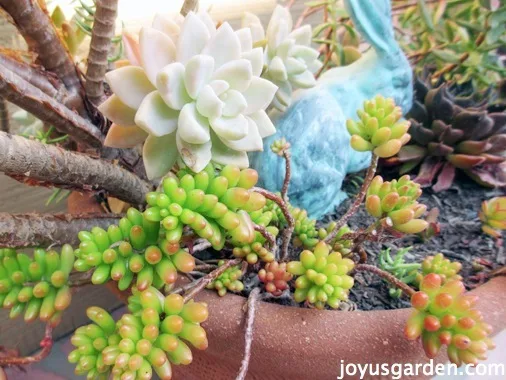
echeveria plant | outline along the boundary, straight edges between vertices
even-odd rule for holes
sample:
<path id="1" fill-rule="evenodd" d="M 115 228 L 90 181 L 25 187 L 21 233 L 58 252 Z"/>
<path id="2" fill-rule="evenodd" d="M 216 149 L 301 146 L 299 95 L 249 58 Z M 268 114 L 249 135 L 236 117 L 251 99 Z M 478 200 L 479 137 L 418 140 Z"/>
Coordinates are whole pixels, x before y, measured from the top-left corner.
<path id="1" fill-rule="evenodd" d="M 277 86 L 270 81 L 260 77 L 264 63 L 262 48 L 253 48 L 251 31 L 246 28 L 234 31 L 228 23 L 224 23 L 217 29 L 207 13 L 197 13 L 190 12 L 183 21 L 179 18 L 172 19 L 159 15 L 155 17 L 152 27 L 145 27 L 140 32 L 138 50 L 133 52 L 132 65 L 121 67 L 106 74 L 106 79 L 114 94 L 100 106 L 100 111 L 113 122 L 106 139 L 106 146 L 125 148 L 134 146 L 145 140 L 143 151 L 144 162 L 148 176 L 154 178 L 166 175 L 179 157 L 195 172 L 200 172 L 212 160 L 221 164 L 233 163 L 243 168 L 249 165 L 247 152 L 263 150 L 262 139 L 274 133 L 274 126 L 265 112 L 277 90 Z"/>
<path id="2" fill-rule="evenodd" d="M 246 13 L 243 18 L 242 25 L 251 29 L 254 44 L 265 46 L 264 50 L 265 68 L 261 76 L 267 79 L 279 87 L 272 105 L 283 112 L 291 103 L 293 89 L 313 87 L 316 83 L 314 75 L 322 66 L 322 62 L 318 60 L 319 52 L 311 47 L 312 33 L 312 26 L 306 25 L 293 29 L 293 22 L 289 9 L 278 5 L 273 13 L 266 30 L 264 30 L 259 18 L 254 14 Z"/>

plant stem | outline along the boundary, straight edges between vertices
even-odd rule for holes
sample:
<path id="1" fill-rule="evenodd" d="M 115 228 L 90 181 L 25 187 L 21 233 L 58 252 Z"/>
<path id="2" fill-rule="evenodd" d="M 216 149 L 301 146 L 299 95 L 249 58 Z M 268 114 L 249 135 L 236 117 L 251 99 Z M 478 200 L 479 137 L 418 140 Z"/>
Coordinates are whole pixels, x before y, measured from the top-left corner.
<path id="1" fill-rule="evenodd" d="M 152 186 L 134 174 L 118 166 L 103 160 L 95 159 L 83 154 L 70 152 L 53 145 L 47 145 L 18 136 L 13 136 L 0 131 L 0 171 L 21 182 L 32 185 L 52 186 L 67 189 L 85 191 L 105 190 L 110 195 L 134 205 L 144 204 L 146 194 L 152 190 Z"/>
<path id="2" fill-rule="evenodd" d="M 377 168 L 378 158 L 373 152 L 371 160 L 371 164 L 369 167 L 359 192 L 357 194 L 353 203 L 347 211 L 341 218 L 337 223 L 335 227 L 331 233 L 326 237 L 324 241 L 328 243 L 334 239 L 337 235 L 339 231 L 347 222 L 350 217 L 354 215 L 362 203 L 365 197 L 368 188 L 370 183 L 374 177 Z"/>
<path id="3" fill-rule="evenodd" d="M 37 58 L 46 69 L 56 74 L 63 82 L 68 90 L 73 93 L 79 94 L 82 87 L 78 71 L 64 44 L 61 40 L 46 10 L 41 8 L 39 0 L 0 0 L 0 6 L 11 16 L 20 32 L 26 40 L 30 50 L 37 54 Z M 79 111 L 85 110 L 81 100 L 79 107 Z"/>
<path id="4" fill-rule="evenodd" d="M 53 344 L 52 333 L 53 329 L 49 323 L 48 323 L 45 328 L 44 338 L 41 340 L 40 345 L 42 348 L 36 355 L 24 357 L 18 357 L 12 356 L 4 357 L 0 356 L 0 367 L 14 366 L 25 365 L 34 363 L 39 362 L 45 358 L 50 354 Z"/>
<path id="5" fill-rule="evenodd" d="M 0 98 L 0 131 L 6 132 L 8 133 L 10 129 L 9 122 L 9 114 L 7 102 L 2 98 Z"/>
<path id="6" fill-rule="evenodd" d="M 46 247 L 50 245 L 55 245 L 60 246 L 67 243 L 75 246 L 80 243 L 77 235 L 79 231 L 86 230 L 91 230 L 92 227 L 97 226 L 106 229 L 110 224 L 117 223 L 121 215 L 99 214 L 95 213 L 87 214 L 39 214 L 35 213 L 21 214 L 11 214 L 2 212 L 0 215 L 0 246 L 12 248 L 29 247 Z"/>
<path id="7" fill-rule="evenodd" d="M 215 279 L 223 273 L 230 267 L 240 264 L 242 261 L 242 259 L 235 259 L 233 260 L 228 260 L 224 264 L 208 274 L 200 279 L 190 291 L 184 295 L 184 303 L 191 299 L 202 290 Z"/>
<path id="8" fill-rule="evenodd" d="M 410 298 L 416 291 L 408 285 L 401 281 L 391 274 L 375 266 L 368 264 L 358 264 L 354 267 L 356 271 L 367 271 L 375 274 L 381 277 L 388 282 L 393 285 L 400 289 Z"/>
<path id="9" fill-rule="evenodd" d="M 180 11 L 181 15 L 186 16 L 190 11 L 194 11 L 198 9 L 199 1 L 200 0 L 185 0 Z"/>
<path id="10" fill-rule="evenodd" d="M 277 249 L 276 238 L 269 232 L 267 230 L 264 226 L 259 225 L 255 224 L 254 227 L 255 231 L 257 231 L 261 233 L 264 238 L 268 241 L 269 245 L 269 247 L 273 253 L 277 254 Z"/>
<path id="11" fill-rule="evenodd" d="M 56 99 L 48 95 L 4 66 L 0 64 L 0 96 L 26 110 L 44 122 L 53 126 L 61 132 L 70 136 L 78 142 L 89 147 L 99 147 L 102 145 L 103 135 L 97 127 L 71 110 L 66 107 Z"/>
<path id="12" fill-rule="evenodd" d="M 86 74 L 86 79 L 85 88 L 86 94 L 90 100 L 95 105 L 100 105 L 104 96 L 104 90 L 103 83 L 108 64 L 108 56 L 111 45 L 111 40 L 115 33 L 115 23 L 117 12 L 118 0 L 95 0 L 96 8 L 92 31 L 92 34 L 88 59 L 88 66 Z"/>
<path id="13" fill-rule="evenodd" d="M 280 258 L 282 262 L 288 258 L 288 252 L 289 246 L 293 232 L 295 227 L 295 223 L 294 219 L 289 210 L 286 202 L 280 197 L 273 193 L 261 188 L 255 187 L 250 190 L 259 193 L 276 203 L 280 207 L 283 214 L 287 222 L 288 226 L 283 230 L 282 235 L 282 240 L 281 256 Z"/>
<path id="14" fill-rule="evenodd" d="M 283 149 L 283 156 L 285 160 L 285 176 L 281 192 L 281 196 L 284 201 L 288 203 L 288 189 L 291 178 L 291 154 L 289 150 L 287 149 Z"/>
<path id="15" fill-rule="evenodd" d="M 260 288 L 257 287 L 252 290 L 248 298 L 247 305 L 246 325 L 245 334 L 245 346 L 243 359 L 241 363 L 241 367 L 237 376 L 235 380 L 242 380 L 246 379 L 246 377 L 251 357 L 251 349 L 253 338 L 253 328 L 255 316 L 257 302 L 259 297 L 260 292 Z"/>

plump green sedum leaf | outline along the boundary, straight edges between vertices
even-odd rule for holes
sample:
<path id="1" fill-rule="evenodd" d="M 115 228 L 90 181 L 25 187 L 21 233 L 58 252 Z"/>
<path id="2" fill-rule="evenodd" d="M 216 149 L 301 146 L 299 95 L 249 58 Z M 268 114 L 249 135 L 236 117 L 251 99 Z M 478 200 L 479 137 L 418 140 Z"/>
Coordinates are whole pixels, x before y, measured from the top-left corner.
<path id="1" fill-rule="evenodd" d="M 162 379 L 172 379 L 172 365 L 189 365 L 193 358 L 189 345 L 204 351 L 208 345 L 206 331 L 199 325 L 208 318 L 207 304 L 191 301 L 185 303 L 182 296 L 175 294 L 164 295 L 152 286 L 143 292 L 133 289 L 133 294 L 128 301 L 128 307 L 132 314 L 124 314 L 117 322 L 104 310 L 96 307 L 88 308 L 87 315 L 95 323 L 77 329 L 71 340 L 76 349 L 69 354 L 69 361 L 76 364 L 76 374 L 87 374 L 88 379 L 107 379 L 111 374 L 113 379 L 151 379 L 154 371 Z"/>
<path id="2" fill-rule="evenodd" d="M 405 120 L 401 120 L 402 114 L 401 108 L 397 106 L 392 98 L 385 98 L 378 94 L 374 99 L 365 101 L 363 110 L 358 110 L 357 114 L 360 120 L 356 121 L 349 119 L 347 122 L 347 129 L 351 136 L 350 142 L 353 149 L 361 152 L 368 151 L 373 151 L 378 157 L 385 158 L 391 157 L 397 154 L 403 145 L 409 141 L 410 136 L 407 132 L 409 128 L 409 122 Z"/>
<path id="3" fill-rule="evenodd" d="M 440 275 L 432 273 L 425 276 L 420 284 L 420 290 L 412 296 L 411 301 L 414 310 L 405 327 L 405 336 L 410 340 L 415 340 L 421 337 L 425 353 L 430 358 L 436 357 L 442 345 L 446 345 L 449 359 L 459 366 L 463 363 L 476 365 L 478 361 L 486 359 L 487 350 L 494 348 L 494 344 L 488 336 L 491 332 L 491 326 L 484 322 L 481 312 L 473 308 L 478 297 L 464 294 L 465 290 L 464 284 L 458 280 L 450 280 L 445 283 Z"/>
<path id="4" fill-rule="evenodd" d="M 34 249 L 33 258 L 24 253 L 18 253 L 13 249 L 0 249 L 0 305 L 10 310 L 9 318 L 16 318 L 24 312 L 24 318 L 25 322 L 31 322 L 38 318 L 55 326 L 61 321 L 63 311 L 70 305 L 72 294 L 68 285 L 69 277 L 74 261 L 74 252 L 71 246 L 64 245 L 59 254 L 54 250 Z"/>
<path id="5" fill-rule="evenodd" d="M 382 218 L 389 217 L 393 223 L 393 228 L 400 232 L 414 234 L 425 230 L 428 224 L 425 220 L 419 219 L 426 211 L 426 206 L 417 202 L 422 192 L 420 185 L 410 180 L 410 176 L 406 175 L 397 180 L 384 181 L 381 176 L 376 176 L 372 181 L 367 191 L 367 195 L 365 205 L 369 214 L 377 218 Z"/>
<path id="6" fill-rule="evenodd" d="M 296 276 L 294 298 L 296 302 L 306 302 L 314 306 L 319 309 L 323 309 L 327 305 L 333 308 L 337 308 L 341 301 L 346 301 L 348 298 L 349 289 L 353 286 L 354 282 L 353 278 L 347 274 L 354 268 L 354 262 L 347 258 L 343 258 L 339 252 L 331 252 L 326 243 L 320 242 L 315 247 L 313 252 L 306 250 L 300 254 L 300 261 L 293 261 L 288 264 L 287 268 L 288 272 Z"/>

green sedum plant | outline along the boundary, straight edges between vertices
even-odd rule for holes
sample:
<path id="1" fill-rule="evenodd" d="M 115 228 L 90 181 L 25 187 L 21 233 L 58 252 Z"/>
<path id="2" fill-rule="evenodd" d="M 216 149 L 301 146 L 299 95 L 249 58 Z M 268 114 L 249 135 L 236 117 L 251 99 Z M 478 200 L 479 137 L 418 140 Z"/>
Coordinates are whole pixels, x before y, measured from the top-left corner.
<path id="1" fill-rule="evenodd" d="M 347 129 L 351 136 L 350 145 L 356 150 L 361 152 L 368 151 L 372 151 L 377 156 L 383 158 L 391 157 L 397 154 L 403 145 L 409 141 L 411 136 L 407 133 L 410 123 L 401 119 L 402 115 L 402 111 L 400 107 L 395 105 L 394 100 L 377 95 L 374 99 L 365 101 L 363 110 L 358 110 L 357 114 L 360 120 L 356 121 L 349 119 L 347 121 Z"/>
<path id="2" fill-rule="evenodd" d="M 417 233 L 423 231 L 427 226 L 427 222 L 419 218 L 426 210 L 426 206 L 417 202 L 422 192 L 420 185 L 410 180 L 410 176 L 406 175 L 397 180 L 385 181 L 379 176 L 375 176 L 367 190 L 367 195 L 365 205 L 366 209 L 371 216 L 381 219 L 387 217 L 391 219 L 393 229 L 403 233 Z"/>
<path id="3" fill-rule="evenodd" d="M 423 260 L 421 265 L 422 273 L 425 276 L 432 273 L 440 276 L 443 282 L 454 280 L 462 280 L 462 277 L 457 273 L 462 269 L 462 264 L 459 262 L 453 262 L 446 258 L 444 256 L 442 253 L 438 253 L 433 256 L 428 256 Z"/>
<path id="4" fill-rule="evenodd" d="M 243 275 L 243 271 L 238 264 L 237 266 L 228 267 L 222 274 L 221 274 L 207 285 L 207 289 L 212 289 L 216 290 L 219 296 L 222 297 L 226 295 L 228 291 L 235 293 L 240 293 L 244 288 L 244 284 L 240 280 Z M 226 262 L 223 260 L 218 261 L 218 266 L 222 266 Z"/>
<path id="5" fill-rule="evenodd" d="M 348 300 L 348 293 L 354 282 L 353 278 L 347 274 L 354 268 L 354 262 L 347 258 L 343 258 L 339 252 L 331 252 L 326 243 L 320 242 L 315 247 L 313 252 L 306 250 L 300 254 L 300 261 L 290 261 L 287 266 L 287 271 L 296 276 L 294 298 L 296 302 L 305 302 L 319 309 L 323 309 L 327 305 L 334 309 L 339 307 L 340 302 Z"/>
<path id="6" fill-rule="evenodd" d="M 506 229 L 506 197 L 495 197 L 489 200 L 483 201 L 480 212 L 479 213 L 479 217 L 482 222 L 482 231 L 487 234 L 496 238 L 500 238 L 502 230 Z"/>
<path id="7" fill-rule="evenodd" d="M 449 360 L 459 366 L 463 363 L 476 365 L 479 359 L 484 361 L 488 350 L 494 348 L 494 344 L 488 336 L 491 332 L 491 326 L 484 322 L 482 314 L 474 307 L 478 297 L 464 294 L 465 290 L 463 283 L 458 280 L 451 280 L 444 282 L 443 277 L 434 273 L 425 276 L 420 283 L 420 290 L 411 296 L 411 304 L 415 308 L 405 327 L 405 335 L 410 340 L 415 340 L 421 337 L 425 353 L 430 358 L 435 358 L 442 346 L 446 344 Z"/>
<path id="8" fill-rule="evenodd" d="M 420 275 L 418 270 L 421 268 L 421 264 L 417 263 L 406 263 L 404 259 L 405 254 L 413 247 L 406 247 L 398 250 L 393 258 L 391 255 L 390 248 L 385 249 L 381 251 L 378 257 L 379 264 L 379 268 L 391 274 L 404 283 L 408 285 L 416 283 Z M 402 294 L 402 290 L 396 287 L 389 287 L 389 295 L 394 298 L 399 298 Z"/>
<path id="9" fill-rule="evenodd" d="M 74 251 L 70 245 L 64 245 L 59 253 L 53 250 L 34 249 L 33 258 L 24 253 L 18 253 L 13 249 L 0 249 L 0 305 L 10 310 L 9 317 L 13 319 L 24 313 L 24 322 L 32 322 L 38 318 L 55 327 L 61 320 L 63 311 L 71 304 L 72 292 L 69 286 L 69 278 L 74 262 Z"/>

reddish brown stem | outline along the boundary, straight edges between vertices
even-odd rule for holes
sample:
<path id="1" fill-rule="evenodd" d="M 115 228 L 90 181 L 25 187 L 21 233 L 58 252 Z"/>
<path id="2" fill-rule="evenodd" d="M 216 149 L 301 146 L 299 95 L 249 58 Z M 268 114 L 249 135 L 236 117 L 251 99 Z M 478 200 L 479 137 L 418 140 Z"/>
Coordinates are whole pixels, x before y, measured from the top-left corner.
<path id="1" fill-rule="evenodd" d="M 289 185 L 291 178 L 291 154 L 289 150 L 284 148 L 283 152 L 283 156 L 285 160 L 285 176 L 281 192 L 281 196 L 284 201 L 288 203 L 288 191 Z"/>
<path id="2" fill-rule="evenodd" d="M 358 209 L 362 203 L 365 197 L 368 188 L 370 183 L 374 177 L 377 168 L 378 158 L 374 153 L 371 159 L 371 164 L 368 169 L 363 183 L 358 194 L 357 194 L 353 203 L 347 211 L 341 218 L 337 223 L 333 231 L 325 238 L 325 242 L 329 243 L 336 237 L 339 231 L 347 222 L 350 217 L 355 214 Z"/>
<path id="3" fill-rule="evenodd" d="M 104 95 L 104 90 L 103 83 L 108 64 L 108 56 L 111 45 L 111 40 L 115 33 L 115 23 L 117 12 L 118 0 L 95 0 L 96 9 L 93 26 L 90 47 L 90 51 L 88 57 L 88 66 L 86 76 L 85 90 L 88 97 L 93 104 L 98 105 L 102 102 Z"/>
<path id="4" fill-rule="evenodd" d="M 236 259 L 232 260 L 229 260 L 219 267 L 205 276 L 200 279 L 184 296 L 184 301 L 186 302 L 191 299 L 197 294 L 201 291 L 209 284 L 223 273 L 229 268 L 233 266 L 237 265 L 241 263 L 242 259 Z"/>
<path id="5" fill-rule="evenodd" d="M 281 261 L 288 259 L 288 254 L 289 246 L 291 239 L 295 226 L 295 221 L 288 208 L 288 204 L 280 197 L 273 193 L 261 188 L 255 187 L 250 190 L 259 193 L 276 203 L 280 208 L 285 218 L 287 223 L 287 227 L 283 230 L 282 235 L 282 239 L 281 258 L 280 256 Z"/>
<path id="6" fill-rule="evenodd" d="M 15 366 L 26 365 L 34 363 L 39 362 L 44 359 L 50 354 L 53 344 L 52 333 L 53 329 L 50 324 L 47 324 L 45 330 L 44 338 L 41 340 L 40 345 L 43 348 L 36 354 L 31 356 L 21 357 L 14 357 L 12 356 L 8 357 L 4 357 L 0 356 L 0 367 Z"/>
<path id="7" fill-rule="evenodd" d="M 324 5 L 320 5 L 322 6 L 313 7 L 309 7 L 305 8 L 303 12 L 300 16 L 295 24 L 294 29 L 296 29 L 300 27 L 305 19 L 306 18 L 311 15 L 323 9 L 324 7 Z"/>
<path id="8" fill-rule="evenodd" d="M 110 224 L 117 223 L 121 215 L 99 214 L 39 214 L 35 213 L 23 214 L 18 214 L 0 213 L 0 246 L 13 248 L 30 247 L 46 247 L 53 244 L 59 246 L 67 243 L 75 246 L 80 243 L 77 234 L 83 230 L 90 230 L 95 226 L 106 229 Z"/>
<path id="9" fill-rule="evenodd" d="M 247 374 L 251 357 L 251 349 L 253 338 L 253 328 L 256 310 L 256 308 L 260 293 L 260 288 L 257 287 L 252 290 L 248 298 L 247 305 L 246 317 L 245 338 L 245 346 L 243 359 L 241 363 L 241 367 L 238 375 L 235 380 L 242 380 L 246 379 Z"/>
<path id="10" fill-rule="evenodd" d="M 119 166 L 103 160 L 95 159 L 83 154 L 70 152 L 53 145 L 48 145 L 22 137 L 10 135 L 4 132 L 0 132 L 0 170 L 13 178 L 30 185 L 52 186 L 65 189 L 90 191 L 103 190 L 115 197 L 134 205 L 144 204 L 146 194 L 152 190 L 152 186 L 135 175 Z"/>
<path id="11" fill-rule="evenodd" d="M 358 264 L 354 267 L 356 271 L 367 271 L 377 275 L 403 291 L 410 298 L 415 292 L 415 290 L 403 282 L 401 281 L 391 274 L 375 266 L 367 264 Z"/>
<path id="12" fill-rule="evenodd" d="M 255 231 L 258 231 L 266 239 L 269 244 L 269 247 L 272 252 L 276 253 L 277 249 L 276 238 L 269 232 L 267 230 L 264 226 L 259 225 L 255 224 L 254 227 Z"/>

